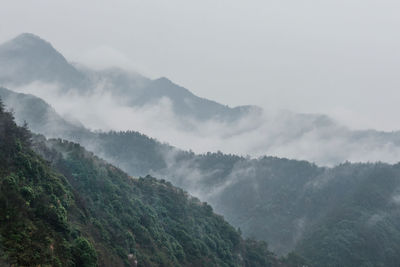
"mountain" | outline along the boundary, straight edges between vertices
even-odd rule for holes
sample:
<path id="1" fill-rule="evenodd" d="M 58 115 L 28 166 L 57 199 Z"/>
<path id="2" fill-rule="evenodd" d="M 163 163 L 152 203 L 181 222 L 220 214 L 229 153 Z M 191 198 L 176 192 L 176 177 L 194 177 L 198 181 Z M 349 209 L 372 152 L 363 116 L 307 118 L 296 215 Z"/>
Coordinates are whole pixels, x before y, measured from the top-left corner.
<path id="1" fill-rule="evenodd" d="M 152 80 L 137 73 L 114 68 L 97 71 L 78 64 L 71 64 L 47 42 L 31 34 L 23 34 L 0 46 L 0 84 L 7 85 L 14 91 L 29 93 L 42 98 L 52 105 L 62 116 L 75 124 L 78 120 L 88 128 L 96 130 L 137 131 L 186 150 L 190 149 L 198 153 L 222 151 L 229 153 L 256 157 L 267 155 L 305 160 L 325 166 L 333 166 L 346 161 L 357 162 L 370 162 L 381 161 L 394 164 L 400 157 L 400 132 L 383 132 L 372 130 L 353 131 L 326 116 L 318 114 L 300 114 L 284 111 L 268 112 L 254 106 L 241 106 L 233 108 L 197 96 L 166 78 Z M 54 132 L 47 136 L 57 137 Z M 51 132 L 50 128 L 42 131 Z M 31 123 L 32 130 L 35 125 Z"/>
<path id="2" fill-rule="evenodd" d="M 149 166 L 151 174 L 165 179 L 208 202 L 233 225 L 240 228 L 245 236 L 265 240 L 272 250 L 280 254 L 285 254 L 293 250 L 304 257 L 315 266 L 397 266 L 400 261 L 398 257 L 400 237 L 400 228 L 398 224 L 400 209 L 398 202 L 400 183 L 400 166 L 381 163 L 371 163 L 357 164 L 345 163 L 332 168 L 319 167 L 308 162 L 269 157 L 254 159 L 220 153 L 208 153 L 200 155 L 175 149 L 168 149 L 163 145 L 135 133 L 117 133 L 101 134 L 101 142 L 102 151 L 112 162 L 119 162 L 120 166 L 131 173 L 144 170 L 128 164 L 126 158 L 140 159 L 147 163 L 140 166 Z"/>
<path id="3" fill-rule="evenodd" d="M 52 83 L 58 83 L 66 87 L 76 87 L 83 86 L 87 82 L 85 77 L 76 69 L 58 52 L 53 48 L 51 44 L 37 36 L 29 33 L 24 33 L 5 43 L 0 46 L 0 84 L 25 85 L 37 81 Z"/>
<path id="4" fill-rule="evenodd" d="M 72 123 L 66 120 L 57 113 L 51 106 L 41 99 L 29 94 L 16 93 L 5 88 L 0 87 L 0 98 L 7 107 L 10 107 L 15 115 L 16 122 L 20 125 L 24 125 L 24 122 L 29 122 L 29 129 L 37 133 L 42 133 L 49 137 L 54 137 L 63 136 L 84 136 L 86 130 L 80 123 Z"/>
<path id="5" fill-rule="evenodd" d="M 234 121 L 258 107 L 244 106 L 233 108 L 196 96 L 186 89 L 173 83 L 165 78 L 153 80 L 136 73 L 130 73 L 116 68 L 100 71 L 94 71 L 82 66 L 69 63 L 51 44 L 37 36 L 29 33 L 24 33 L 0 46 L 0 83 L 11 88 L 22 86 L 27 86 L 35 82 L 55 84 L 61 88 L 60 93 L 64 94 L 72 91 L 79 94 L 88 94 L 98 92 L 101 87 L 102 93 L 110 93 L 121 104 L 132 107 L 139 107 L 156 103 L 164 98 L 168 98 L 176 115 L 184 114 L 190 118 L 201 120 L 217 119 L 224 121 Z"/>
<path id="6" fill-rule="evenodd" d="M 248 113 L 253 109 L 258 109 L 253 106 L 242 106 L 231 108 L 210 100 L 198 97 L 193 94 L 187 89 L 175 84 L 168 79 L 164 77 L 152 81 L 144 88 L 143 93 L 134 98 L 131 103 L 135 106 L 140 106 L 144 103 L 148 104 L 151 103 L 156 104 L 161 98 L 165 97 L 171 99 L 173 108 L 175 113 L 181 116 L 191 116 L 199 120 L 205 120 L 210 119 L 234 121 Z"/>
<path id="7" fill-rule="evenodd" d="M 316 266 L 397 266 L 400 261 L 397 244 L 400 243 L 400 228 L 397 223 L 400 210 L 398 199 L 400 184 L 399 165 L 392 165 L 381 163 L 345 163 L 332 168 L 320 167 L 308 162 L 272 157 L 253 158 L 224 154 L 220 152 L 200 154 L 180 150 L 136 132 L 120 132 L 94 133 L 82 128 L 82 135 L 65 136 L 71 140 L 76 137 L 86 147 L 134 176 L 142 176 L 148 174 L 165 179 L 175 185 L 183 188 L 192 194 L 209 203 L 233 225 L 241 229 L 244 236 L 267 241 L 271 249 L 279 254 L 285 254 L 293 250 L 305 257 Z M 41 121 L 46 124 L 46 116 L 32 116 Z M 40 123 L 34 127 L 40 130 Z M 63 131 L 58 133 L 63 138 Z M 16 118 L 21 115 L 15 112 Z"/>
<path id="8" fill-rule="evenodd" d="M 78 144 L 59 139 L 47 140 L 41 136 L 34 136 L 33 140 L 28 130 L 15 124 L 11 113 L 6 112 L 0 103 L 0 196 L 0 249 L 0 265 L 6 266 L 183 266 L 299 266 L 305 262 L 293 254 L 289 258 L 280 260 L 267 250 L 265 243 L 242 239 L 239 233 L 220 216 L 214 214 L 211 207 L 168 183 L 148 176 L 144 178 L 133 178 L 87 151 Z"/>

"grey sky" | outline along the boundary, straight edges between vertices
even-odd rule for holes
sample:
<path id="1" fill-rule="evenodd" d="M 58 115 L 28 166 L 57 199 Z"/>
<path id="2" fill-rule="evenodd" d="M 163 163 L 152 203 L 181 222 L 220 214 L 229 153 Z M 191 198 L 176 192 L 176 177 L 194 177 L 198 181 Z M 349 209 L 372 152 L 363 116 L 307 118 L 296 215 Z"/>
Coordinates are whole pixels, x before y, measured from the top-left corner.
<path id="1" fill-rule="evenodd" d="M 269 1 L 205 0 L 201 1 L 181 0 L 115 0 L 111 1 L 99 0 L 72 1 L 60 0 L 1 0 L 0 17 L 0 42 L 5 41 L 22 32 L 32 32 L 49 41 L 69 59 L 98 65 L 117 64 L 133 68 L 151 77 L 165 76 L 197 94 L 229 105 L 254 104 L 271 108 L 284 108 L 300 112 L 320 112 L 329 114 L 356 128 L 371 127 L 388 130 L 400 130 L 399 112 L 400 86 L 400 2 L 383 0 L 285 0 Z"/>

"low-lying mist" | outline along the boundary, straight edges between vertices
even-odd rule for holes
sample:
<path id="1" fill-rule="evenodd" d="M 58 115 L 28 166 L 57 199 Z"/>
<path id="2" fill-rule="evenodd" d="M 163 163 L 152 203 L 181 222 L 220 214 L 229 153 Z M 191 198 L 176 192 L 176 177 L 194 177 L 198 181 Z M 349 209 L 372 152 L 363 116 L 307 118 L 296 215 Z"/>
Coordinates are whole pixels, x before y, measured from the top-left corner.
<path id="1" fill-rule="evenodd" d="M 203 121 L 198 120 L 185 114 L 175 114 L 172 100 L 165 96 L 141 106 L 129 106 L 122 95 L 114 93 L 107 84 L 99 82 L 93 89 L 84 93 L 78 90 L 64 91 L 59 85 L 39 82 L 35 82 L 22 87 L 10 88 L 16 91 L 36 95 L 51 104 L 59 114 L 71 121 L 78 121 L 91 130 L 107 131 L 111 130 L 120 131 L 132 130 L 137 131 L 182 149 L 189 150 L 199 153 L 222 151 L 222 152 L 255 157 L 267 155 L 305 160 L 328 166 L 334 165 L 345 161 L 356 162 L 369 162 L 382 161 L 392 163 L 397 162 L 400 157 L 400 138 L 398 133 L 386 133 L 374 131 L 352 131 L 326 116 L 307 114 L 298 114 L 287 111 L 261 111 L 257 109 L 249 112 L 246 116 L 234 121 L 227 121 L 216 119 L 210 119 Z"/>

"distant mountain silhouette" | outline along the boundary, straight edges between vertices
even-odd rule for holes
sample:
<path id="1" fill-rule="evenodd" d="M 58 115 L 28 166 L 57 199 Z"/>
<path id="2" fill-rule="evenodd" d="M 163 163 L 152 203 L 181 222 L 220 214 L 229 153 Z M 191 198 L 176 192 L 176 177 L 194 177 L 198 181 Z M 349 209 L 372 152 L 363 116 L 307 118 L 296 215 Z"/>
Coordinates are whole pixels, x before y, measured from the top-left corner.
<path id="1" fill-rule="evenodd" d="M 60 53 L 56 51 L 50 43 L 33 34 L 28 33 L 24 33 L 5 43 L 0 46 L 0 83 L 5 84 L 12 84 L 19 85 L 28 84 L 35 81 L 54 83 L 58 83 L 63 86 L 68 87 L 77 87 L 84 86 L 87 82 L 86 77 L 71 65 Z"/>
<path id="2" fill-rule="evenodd" d="M 164 98 L 168 98 L 172 102 L 172 107 L 176 114 L 191 118 L 202 120 L 215 119 L 231 121 L 236 120 L 250 112 L 260 109 L 254 106 L 243 106 L 232 108 L 207 99 L 198 97 L 186 89 L 175 84 L 166 78 L 152 80 L 136 73 L 132 73 L 114 68 L 101 71 L 95 71 L 69 63 L 50 43 L 33 34 L 24 33 L 0 46 L 0 85 L 12 88 L 16 86 L 27 85 L 33 82 L 56 83 L 65 92 L 73 90 L 83 94 L 90 93 L 101 85 L 103 90 L 110 92 L 113 96 L 121 100 L 123 104 L 130 106 L 141 106 L 154 103 Z"/>

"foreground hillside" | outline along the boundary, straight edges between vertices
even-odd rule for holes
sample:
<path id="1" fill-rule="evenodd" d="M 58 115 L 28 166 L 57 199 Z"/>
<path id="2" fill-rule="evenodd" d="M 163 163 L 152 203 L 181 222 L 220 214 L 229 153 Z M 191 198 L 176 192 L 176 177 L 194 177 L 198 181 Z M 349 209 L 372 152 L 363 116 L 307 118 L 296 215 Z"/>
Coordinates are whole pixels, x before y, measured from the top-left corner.
<path id="1" fill-rule="evenodd" d="M 86 151 L 77 144 L 59 140 L 48 141 L 42 137 L 35 137 L 34 148 L 42 157 L 35 153 L 31 148 L 30 134 L 27 129 L 16 126 L 10 113 L 5 112 L 0 104 L 0 214 L 5 215 L 0 217 L 0 263 L 22 266 L 215 266 L 290 266 L 276 258 L 263 243 L 243 240 L 238 232 L 220 216 L 214 214 L 211 207 L 190 196 L 182 190 L 174 187 L 170 183 L 150 177 L 135 179 Z M 291 256 L 290 260 L 297 262 L 298 258 Z"/>
<path id="2" fill-rule="evenodd" d="M 308 162 L 269 157 L 254 159 L 220 153 L 210 153 L 199 155 L 174 149 L 167 150 L 164 145 L 157 144 L 154 140 L 146 139 L 135 133 L 104 133 L 101 137 L 103 150 L 113 162 L 123 162 L 122 158 L 138 158 L 140 154 L 144 160 L 151 160 L 141 166 L 152 166 L 149 172 L 166 179 L 208 202 L 231 223 L 240 228 L 245 235 L 267 241 L 273 251 L 284 254 L 294 250 L 318 266 L 398 266 L 400 262 L 400 225 L 396 222 L 400 221 L 400 164 L 392 165 L 381 163 L 345 163 L 332 168 L 322 168 Z M 126 163 L 122 166 L 132 173 L 144 170 L 134 170 L 135 166 Z M 162 158 L 162 163 L 152 160 Z"/>
<path id="3" fill-rule="evenodd" d="M 26 108 L 15 108 L 16 115 L 21 123 L 25 119 L 34 130 L 52 136 L 60 136 L 80 143 L 133 176 L 151 174 L 165 179 L 208 202 L 233 225 L 240 228 L 244 236 L 251 237 L 267 241 L 270 249 L 279 254 L 284 254 L 294 250 L 306 257 L 318 266 L 355 266 L 398 266 L 400 251 L 396 244 L 400 244 L 400 227 L 397 223 L 400 207 L 398 198 L 400 175 L 398 165 L 378 163 L 354 164 L 346 163 L 333 168 L 322 168 L 308 162 L 269 157 L 254 159 L 220 153 L 208 153 L 203 155 L 182 151 L 156 141 L 136 132 L 121 132 L 95 133 L 68 123 L 59 116 L 45 103 L 30 95 L 17 94 L 2 89 L 12 95 L 7 103 Z"/>

